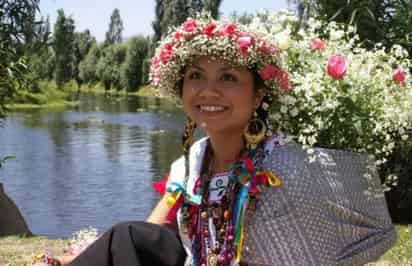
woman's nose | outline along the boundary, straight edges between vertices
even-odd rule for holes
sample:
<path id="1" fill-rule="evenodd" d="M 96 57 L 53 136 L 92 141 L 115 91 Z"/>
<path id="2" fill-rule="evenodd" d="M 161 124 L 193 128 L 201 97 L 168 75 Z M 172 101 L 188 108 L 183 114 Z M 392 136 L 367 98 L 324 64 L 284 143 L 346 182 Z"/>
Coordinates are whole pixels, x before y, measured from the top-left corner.
<path id="1" fill-rule="evenodd" d="M 202 88 L 201 93 L 203 95 L 220 95 L 221 91 L 219 89 L 217 85 L 217 82 L 213 80 L 208 80 Z"/>

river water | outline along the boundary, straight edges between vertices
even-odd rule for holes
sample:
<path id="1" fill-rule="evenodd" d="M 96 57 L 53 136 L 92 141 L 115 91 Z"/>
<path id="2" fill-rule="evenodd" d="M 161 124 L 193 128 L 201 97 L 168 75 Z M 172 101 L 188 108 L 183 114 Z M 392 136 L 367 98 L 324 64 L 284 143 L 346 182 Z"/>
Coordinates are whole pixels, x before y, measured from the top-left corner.
<path id="1" fill-rule="evenodd" d="M 180 141 L 184 118 L 182 112 L 175 105 L 164 100 L 134 97 L 116 98 L 112 97 L 80 95 L 80 106 L 74 109 L 60 111 L 40 110 L 11 113 L 0 128 L 0 157 L 13 154 L 17 159 L 8 161 L 0 171 L 0 179 L 8 195 L 16 202 L 33 233 L 55 237 L 70 237 L 74 232 L 89 226 L 95 227 L 101 231 L 120 221 L 145 219 L 160 197 L 151 188 L 152 181 L 160 179 L 168 171 L 170 163 L 181 154 Z"/>

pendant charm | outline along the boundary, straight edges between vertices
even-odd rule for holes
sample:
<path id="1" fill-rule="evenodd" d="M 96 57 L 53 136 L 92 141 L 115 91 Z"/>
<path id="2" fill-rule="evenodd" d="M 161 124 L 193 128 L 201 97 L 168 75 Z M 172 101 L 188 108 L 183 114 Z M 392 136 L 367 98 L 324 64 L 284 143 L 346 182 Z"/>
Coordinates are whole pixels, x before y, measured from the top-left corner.
<path id="1" fill-rule="evenodd" d="M 217 254 L 213 253 L 209 253 L 207 257 L 207 266 L 217 266 L 218 264 L 218 258 Z"/>

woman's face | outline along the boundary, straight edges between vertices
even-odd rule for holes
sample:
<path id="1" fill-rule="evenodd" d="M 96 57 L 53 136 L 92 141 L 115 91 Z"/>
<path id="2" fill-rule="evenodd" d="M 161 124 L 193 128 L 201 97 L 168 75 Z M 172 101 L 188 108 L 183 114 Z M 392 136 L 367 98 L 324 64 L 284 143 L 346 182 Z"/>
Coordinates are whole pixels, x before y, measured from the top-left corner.
<path id="1" fill-rule="evenodd" d="M 186 69 L 183 82 L 183 103 L 186 114 L 194 120 L 198 125 L 206 130 L 208 134 L 223 133 L 238 133 L 243 132 L 253 113 L 259 105 L 263 97 L 262 93 L 257 93 L 254 88 L 254 75 L 245 67 L 239 68 L 235 68 L 231 66 L 223 60 L 212 60 L 207 57 L 201 57 L 192 65 Z"/>

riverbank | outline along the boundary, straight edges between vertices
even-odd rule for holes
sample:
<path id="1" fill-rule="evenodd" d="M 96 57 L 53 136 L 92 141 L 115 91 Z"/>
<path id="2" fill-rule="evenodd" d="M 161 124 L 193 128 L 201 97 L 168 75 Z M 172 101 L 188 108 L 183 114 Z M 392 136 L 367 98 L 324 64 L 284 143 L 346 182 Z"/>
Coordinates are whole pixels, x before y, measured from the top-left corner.
<path id="1" fill-rule="evenodd" d="M 70 82 L 66 83 L 60 90 L 54 82 L 44 81 L 38 83 L 37 92 L 31 92 L 24 90 L 19 90 L 10 102 L 5 106 L 9 109 L 13 111 L 14 110 L 37 109 L 41 108 L 44 109 L 61 109 L 78 106 L 79 102 L 72 100 L 70 96 L 77 86 L 74 82 Z"/>
<path id="2" fill-rule="evenodd" d="M 124 89 L 119 90 L 113 89 L 109 90 L 105 90 L 102 84 L 101 83 L 98 83 L 94 84 L 90 84 L 82 85 L 78 90 L 78 92 L 82 93 L 103 94 L 114 96 L 123 96 L 130 95 L 144 97 L 148 97 L 159 98 L 168 100 L 172 100 L 170 96 L 163 95 L 152 86 L 150 85 L 146 85 L 141 87 L 136 91 L 130 92 Z"/>
<path id="3" fill-rule="evenodd" d="M 64 239 L 51 240 L 44 237 L 33 237 L 29 238 L 12 236 L 8 237 L 0 238 L 0 264 L 5 266 L 24 265 L 29 262 L 30 262 L 33 255 L 43 251 L 47 250 L 56 255 L 63 255 L 64 251 L 69 247 L 70 240 Z M 398 239 L 396 245 L 390 250 L 377 262 L 368 264 L 370 266 L 401 266 L 412 265 L 412 225 L 397 225 Z"/>
<path id="4" fill-rule="evenodd" d="M 39 83 L 38 92 L 19 91 L 14 97 L 11 103 L 5 105 L 11 110 L 38 109 L 38 108 L 47 109 L 59 109 L 75 107 L 79 105 L 79 102 L 70 97 L 76 93 L 85 93 L 97 95 L 101 95 L 102 94 L 117 97 L 130 95 L 144 97 L 163 98 L 161 99 L 172 100 L 168 97 L 159 94 L 151 85 L 144 86 L 140 88 L 135 92 L 129 92 L 125 90 L 118 90 L 112 89 L 106 91 L 101 83 L 90 84 L 86 84 L 79 87 L 77 85 L 73 80 L 67 83 L 59 90 L 54 82 L 46 81 L 39 82 Z"/>

